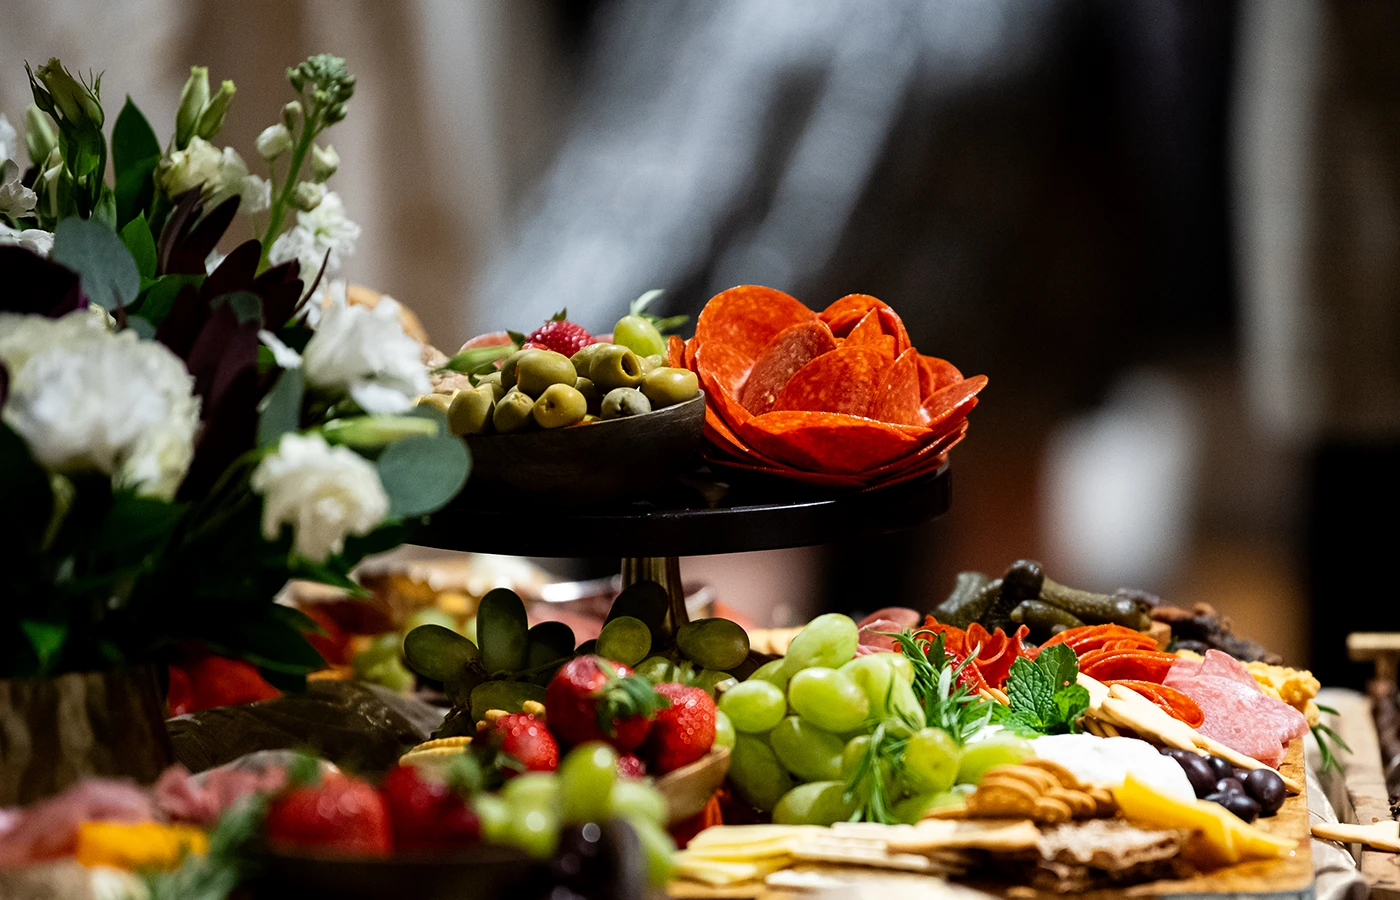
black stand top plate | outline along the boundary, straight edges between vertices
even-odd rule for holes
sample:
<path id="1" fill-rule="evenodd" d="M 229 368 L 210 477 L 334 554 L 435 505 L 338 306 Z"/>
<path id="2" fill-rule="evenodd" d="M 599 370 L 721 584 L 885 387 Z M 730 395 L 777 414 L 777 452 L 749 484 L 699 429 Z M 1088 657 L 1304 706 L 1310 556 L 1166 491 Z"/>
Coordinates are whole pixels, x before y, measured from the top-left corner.
<path id="1" fill-rule="evenodd" d="M 826 491 L 766 478 L 724 480 L 729 488 L 720 495 L 714 475 L 699 483 L 680 484 L 662 495 L 630 503 L 569 509 L 550 508 L 528 501 L 503 504 L 465 497 L 433 516 L 432 523 L 417 542 L 442 549 L 539 557 L 677 557 L 777 549 L 822 544 L 839 537 L 883 534 L 914 527 L 944 514 L 951 504 L 951 478 L 947 465 L 935 472 L 892 485 L 857 491 Z"/>

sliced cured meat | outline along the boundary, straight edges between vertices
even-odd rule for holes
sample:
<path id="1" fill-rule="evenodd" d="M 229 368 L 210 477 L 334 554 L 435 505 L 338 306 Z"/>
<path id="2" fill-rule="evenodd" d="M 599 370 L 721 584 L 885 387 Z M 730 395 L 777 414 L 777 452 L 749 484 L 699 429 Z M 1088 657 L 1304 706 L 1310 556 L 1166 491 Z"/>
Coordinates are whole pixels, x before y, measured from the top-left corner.
<path id="1" fill-rule="evenodd" d="M 810 361 L 791 377 L 772 405 L 772 411 L 802 411 L 836 413 L 852 416 L 868 417 L 879 387 L 879 375 L 885 367 L 886 358 L 877 351 L 862 347 L 842 347 Z"/>
<path id="2" fill-rule="evenodd" d="M 738 393 L 739 402 L 750 413 L 758 415 L 771 410 L 780 392 L 803 367 L 822 355 L 837 349 L 837 341 L 825 323 L 817 321 L 800 323 L 789 327 L 778 333 L 758 357 Z"/>
<path id="3" fill-rule="evenodd" d="M 775 411 L 738 423 L 736 431 L 739 437 L 759 452 L 790 466 L 810 471 L 843 474 L 860 473 L 892 462 L 919 450 L 921 440 L 892 425 L 861 417 L 821 412 Z"/>
<path id="4" fill-rule="evenodd" d="M 870 414 L 872 418 L 892 423 L 922 426 L 926 424 L 926 417 L 921 405 L 918 377 L 917 350 L 906 351 L 887 365 L 881 374 L 880 381 Z"/>
<path id="5" fill-rule="evenodd" d="M 1257 682 L 1244 665 L 1230 655 L 1215 649 L 1208 649 L 1197 673 L 1204 676 L 1212 676 L 1228 678 L 1239 682 L 1258 692 L 1263 693 Z"/>
<path id="6" fill-rule="evenodd" d="M 722 292 L 711 299 L 697 318 L 695 337 L 692 342 L 697 360 L 703 356 L 704 369 L 732 392 L 737 391 L 761 352 L 778 333 L 791 325 L 817 320 L 817 315 L 791 296 L 771 288 L 749 285 L 741 285 Z"/>
<path id="7" fill-rule="evenodd" d="M 1204 664 L 1179 659 L 1167 676 L 1164 683 L 1190 697 L 1204 712 L 1204 723 L 1197 729 L 1203 734 L 1275 768 L 1282 760 L 1285 744 L 1308 733 L 1308 725 L 1302 714 L 1287 704 L 1264 694 L 1252 679 L 1248 685 L 1232 677 L 1204 674 Z"/>
<path id="8" fill-rule="evenodd" d="M 878 610 L 862 619 L 858 624 L 861 628 L 871 627 L 876 622 L 892 623 L 895 627 L 891 629 L 881 629 L 898 631 L 907 628 L 917 628 L 924 619 L 924 615 L 916 610 L 903 607 L 887 607 Z"/>
<path id="9" fill-rule="evenodd" d="M 899 645 L 896 639 L 887 635 L 903 630 L 901 625 L 897 622 L 884 619 L 876 619 L 860 626 L 857 651 L 857 655 L 866 655 L 879 652 L 893 652 L 897 650 Z"/>
<path id="10" fill-rule="evenodd" d="M 963 380 L 962 374 L 954 365 L 947 361 L 936 357 L 925 356 L 921 354 L 919 358 L 919 372 L 921 397 L 926 398 L 930 396 L 938 390 Z"/>

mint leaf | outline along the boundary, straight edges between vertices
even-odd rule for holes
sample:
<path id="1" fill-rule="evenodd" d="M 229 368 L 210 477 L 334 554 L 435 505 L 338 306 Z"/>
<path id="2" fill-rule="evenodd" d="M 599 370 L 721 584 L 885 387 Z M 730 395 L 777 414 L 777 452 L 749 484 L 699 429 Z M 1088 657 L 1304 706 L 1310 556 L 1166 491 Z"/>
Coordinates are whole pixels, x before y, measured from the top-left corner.
<path id="1" fill-rule="evenodd" d="M 1041 721 L 1047 721 L 1055 712 L 1054 700 L 1055 686 L 1045 670 L 1023 657 L 1012 664 L 1006 684 L 1006 691 L 1012 711 L 1028 713 Z"/>
<path id="2" fill-rule="evenodd" d="M 1057 691 L 1067 686 L 1076 684 L 1078 672 L 1077 657 L 1071 648 L 1063 644 L 1055 644 L 1042 650 L 1035 662 L 1036 666 L 1044 672 L 1047 678 Z"/>
<path id="3" fill-rule="evenodd" d="M 1047 733 L 1045 723 L 1032 713 L 1023 710 L 1017 711 L 1005 706 L 999 706 L 994 721 L 1008 731 L 1021 737 L 1032 738 L 1041 736 Z"/>
<path id="4" fill-rule="evenodd" d="M 1088 710 L 1090 703 L 1090 695 L 1084 687 L 1075 684 L 1065 688 L 1055 694 L 1054 700 L 1058 719 L 1055 726 L 1063 726 L 1064 732 L 1073 732 L 1075 728 L 1074 723 Z M 1062 733 L 1057 730 L 1051 733 Z"/>

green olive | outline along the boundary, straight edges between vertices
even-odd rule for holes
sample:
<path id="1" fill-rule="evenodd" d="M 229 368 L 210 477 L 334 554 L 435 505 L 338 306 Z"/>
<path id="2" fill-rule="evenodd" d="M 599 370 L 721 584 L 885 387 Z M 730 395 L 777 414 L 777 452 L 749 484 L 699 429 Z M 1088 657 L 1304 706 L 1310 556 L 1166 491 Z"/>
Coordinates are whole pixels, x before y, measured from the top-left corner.
<path id="1" fill-rule="evenodd" d="M 498 373 L 502 387 L 507 390 L 516 385 L 517 381 L 517 366 L 523 356 L 531 351 L 522 349 L 516 351 L 505 359 Z"/>
<path id="2" fill-rule="evenodd" d="M 501 384 L 501 372 L 497 370 L 484 375 L 481 375 L 476 378 L 476 384 L 479 385 L 488 383 Z"/>
<path id="3" fill-rule="evenodd" d="M 533 406 L 533 416 L 537 424 L 547 429 L 564 427 L 578 423 L 587 413 L 587 404 L 583 394 L 576 389 L 565 384 L 556 383 L 547 387 Z"/>
<path id="4" fill-rule="evenodd" d="M 590 378 L 580 376 L 575 383 L 575 387 L 584 397 L 587 404 L 587 411 L 595 416 L 601 407 L 602 393 Z"/>
<path id="5" fill-rule="evenodd" d="M 584 346 L 570 358 L 579 376 L 591 378 L 590 369 L 593 361 L 603 350 L 614 345 L 600 342 Z"/>
<path id="6" fill-rule="evenodd" d="M 601 407 L 601 419 L 611 419 L 645 414 L 651 411 L 651 405 L 645 395 L 633 388 L 620 387 L 612 390 L 604 397 Z"/>
<path id="7" fill-rule="evenodd" d="M 495 401 L 489 386 L 471 390 L 459 390 L 453 396 L 448 411 L 448 424 L 450 432 L 456 436 L 473 435 L 485 433 L 491 427 Z"/>
<path id="8" fill-rule="evenodd" d="M 453 395 L 433 393 L 419 396 L 415 402 L 415 406 L 431 406 L 445 413 L 449 410 Z"/>
<path id="9" fill-rule="evenodd" d="M 519 391 L 509 391 L 495 405 L 492 419 L 495 430 L 502 433 L 518 432 L 524 430 L 533 424 L 533 409 L 535 402 L 529 395 Z"/>
<path id="10" fill-rule="evenodd" d="M 659 409 L 695 398 L 698 392 L 698 380 L 695 373 L 687 369 L 663 367 L 654 370 L 645 377 L 641 389 L 651 403 L 653 408 Z"/>
<path id="11" fill-rule="evenodd" d="M 657 355 L 651 356 L 639 356 L 639 361 L 641 365 L 641 370 L 644 377 L 656 368 L 665 364 L 663 358 Z"/>
<path id="12" fill-rule="evenodd" d="M 561 384 L 572 386 L 578 378 L 571 362 L 561 354 L 546 350 L 531 350 L 521 357 L 517 365 L 517 388 L 537 399 L 547 388 L 554 384 Z"/>
<path id="13" fill-rule="evenodd" d="M 502 397 L 506 390 L 501 381 L 501 375 L 498 371 L 478 379 L 476 386 L 478 390 L 487 390 L 492 396 L 493 402 L 498 400 Z"/>
<path id="14" fill-rule="evenodd" d="M 625 347 L 614 345 L 608 347 L 593 359 L 588 376 L 601 390 L 608 391 L 623 387 L 633 388 L 639 385 L 643 378 L 640 360 L 635 353 Z"/>

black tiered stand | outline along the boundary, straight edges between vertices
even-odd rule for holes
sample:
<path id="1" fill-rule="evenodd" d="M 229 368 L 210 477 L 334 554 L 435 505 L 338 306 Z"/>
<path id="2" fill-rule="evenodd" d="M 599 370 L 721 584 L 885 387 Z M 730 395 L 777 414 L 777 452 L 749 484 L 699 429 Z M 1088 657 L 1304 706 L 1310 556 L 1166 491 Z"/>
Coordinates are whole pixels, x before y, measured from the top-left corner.
<path id="1" fill-rule="evenodd" d="M 537 557 L 620 557 L 623 587 L 645 579 L 661 584 L 670 595 L 669 625 L 673 628 L 687 621 L 678 557 L 776 549 L 821 544 L 838 537 L 874 535 L 916 527 L 945 513 L 951 504 L 951 478 L 947 464 L 931 474 L 889 485 L 857 491 L 824 491 L 770 479 L 737 479 L 727 484 L 708 477 L 684 478 L 664 494 L 631 503 L 563 509 L 544 508 L 531 502 L 505 503 L 466 496 L 435 516 L 421 543 L 443 549 Z"/>

